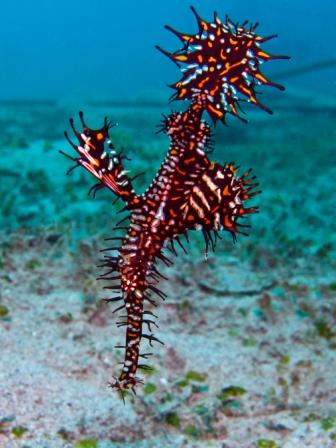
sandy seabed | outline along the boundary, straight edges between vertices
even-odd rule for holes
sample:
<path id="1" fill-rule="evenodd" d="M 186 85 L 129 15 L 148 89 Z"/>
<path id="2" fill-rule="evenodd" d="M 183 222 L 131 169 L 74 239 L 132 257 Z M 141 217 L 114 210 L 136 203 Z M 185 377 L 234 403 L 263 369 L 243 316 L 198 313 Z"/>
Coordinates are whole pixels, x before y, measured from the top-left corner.
<path id="1" fill-rule="evenodd" d="M 180 251 L 172 269 L 160 268 L 169 279 L 159 286 L 169 297 L 154 310 L 160 327 L 155 333 L 166 345 L 154 344 L 150 361 L 153 370 L 140 372 L 145 384 L 137 390 L 137 396 L 126 395 L 125 402 L 107 387 L 124 354 L 113 346 L 123 343 L 124 328 L 116 328 L 113 308 L 98 300 L 104 296 L 95 279 L 99 273 L 96 267 L 103 238 L 115 217 L 110 211 L 110 197 L 103 194 L 94 201 L 85 196 L 90 184 L 83 172 L 67 179 L 63 172 L 70 166 L 58 156 L 54 136 L 61 134 L 48 128 L 27 139 L 27 133 L 20 133 L 28 119 L 17 123 L 12 134 L 2 135 L 1 197 L 2 201 L 0 260 L 0 448 L 212 447 L 225 448 L 331 448 L 336 446 L 336 289 L 334 247 L 335 225 L 333 200 L 330 191 L 335 174 L 334 108 L 319 116 L 320 132 L 315 136 L 309 111 L 296 110 L 283 103 L 281 115 L 272 122 L 255 114 L 256 126 L 238 133 L 235 128 L 226 130 L 228 159 L 255 166 L 264 190 L 260 204 L 263 212 L 254 219 L 250 239 L 240 239 L 233 248 L 228 239 L 218 242 L 218 251 L 205 261 L 199 239 L 191 237 L 189 256 Z M 129 129 L 115 136 L 126 145 L 137 136 L 135 168 L 145 167 L 147 181 L 158 166 L 156 153 L 163 144 L 138 130 L 146 127 L 129 114 Z M 26 110 L 27 117 L 39 119 L 43 114 L 36 109 L 33 115 Z M 220 154 L 223 136 L 219 131 L 216 155 Z M 16 114 L 2 111 L 0 117 L 3 122 Z M 60 110 L 58 120 L 64 120 L 64 112 Z"/>

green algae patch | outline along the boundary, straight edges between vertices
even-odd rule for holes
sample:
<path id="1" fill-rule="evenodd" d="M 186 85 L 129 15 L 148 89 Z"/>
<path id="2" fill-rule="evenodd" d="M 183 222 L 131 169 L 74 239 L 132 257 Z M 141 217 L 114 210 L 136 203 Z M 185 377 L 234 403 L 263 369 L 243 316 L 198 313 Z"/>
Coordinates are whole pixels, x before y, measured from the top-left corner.
<path id="1" fill-rule="evenodd" d="M 238 415 L 244 412 L 243 408 L 243 404 L 240 398 L 248 392 L 243 388 L 239 386 L 230 386 L 226 388 L 223 388 L 221 392 L 216 396 L 219 401 L 220 399 L 221 405 L 221 410 L 225 415 L 230 416 Z"/>
<path id="2" fill-rule="evenodd" d="M 325 431 L 330 431 L 330 430 L 335 428 L 336 424 L 336 419 L 332 418 L 322 418 L 320 422 L 321 428 Z"/>
<path id="3" fill-rule="evenodd" d="M 157 386 L 155 384 L 151 383 L 147 383 L 143 388 L 144 393 L 145 395 L 149 395 L 153 393 L 157 390 Z"/>
<path id="4" fill-rule="evenodd" d="M 0 319 L 5 317 L 9 315 L 9 310 L 5 305 L 1 305 L 0 303 Z"/>
<path id="5" fill-rule="evenodd" d="M 284 366 L 289 364 L 290 362 L 290 356 L 288 355 L 282 355 L 279 361 L 280 364 Z"/>
<path id="6" fill-rule="evenodd" d="M 203 382 L 206 380 L 206 376 L 203 374 L 196 371 L 191 370 L 190 372 L 189 370 L 185 376 L 185 380 L 187 381 L 198 382 Z"/>
<path id="7" fill-rule="evenodd" d="M 328 285 L 328 286 L 330 290 L 336 292 L 336 282 L 333 282 Z"/>
<path id="8" fill-rule="evenodd" d="M 240 315 L 244 317 L 247 317 L 249 313 L 249 310 L 243 307 L 239 307 L 241 308 L 237 308 L 239 309 L 237 310 Z"/>
<path id="9" fill-rule="evenodd" d="M 259 344 L 258 343 L 255 339 L 251 338 L 244 338 L 242 341 L 243 346 L 246 347 L 255 347 Z"/>
<path id="10" fill-rule="evenodd" d="M 74 448 L 98 448 L 98 443 L 96 440 L 90 439 L 85 439 L 78 441 L 74 446 Z"/>
<path id="11" fill-rule="evenodd" d="M 278 444 L 275 442 L 271 440 L 267 439 L 259 439 L 256 444 L 257 448 L 279 448 Z"/>
<path id="12" fill-rule="evenodd" d="M 314 325 L 318 335 L 323 338 L 329 340 L 334 336 L 334 334 L 329 325 L 327 322 L 321 319 L 314 322 Z"/>
<path id="13" fill-rule="evenodd" d="M 234 398 L 238 398 L 246 394 L 247 391 L 243 388 L 239 386 L 230 386 L 226 388 L 223 388 L 221 392 L 217 395 L 217 398 L 222 401 L 230 400 L 230 399 Z"/>
<path id="14" fill-rule="evenodd" d="M 228 336 L 233 337 L 237 337 L 239 336 L 239 332 L 237 328 L 233 328 L 229 329 L 227 333 L 228 333 Z"/>
<path id="15" fill-rule="evenodd" d="M 16 438 L 20 438 L 24 435 L 23 434 L 27 432 L 29 430 L 26 427 L 22 426 L 16 426 L 11 429 L 11 432 Z"/>
<path id="16" fill-rule="evenodd" d="M 166 423 L 174 427 L 179 428 L 180 426 L 180 419 L 177 413 L 173 412 L 170 412 L 166 414 L 165 419 Z"/>
<path id="17" fill-rule="evenodd" d="M 31 271 L 36 270 L 36 269 L 41 267 L 42 266 L 42 262 L 40 260 L 36 259 L 29 259 L 25 264 L 25 269 Z"/>
<path id="18" fill-rule="evenodd" d="M 176 387 L 180 388 L 184 388 L 188 386 L 189 385 L 189 381 L 185 380 L 187 379 L 182 379 L 175 383 Z"/>
<path id="19" fill-rule="evenodd" d="M 189 436 L 195 438 L 199 438 L 200 434 L 201 436 L 201 431 L 194 425 L 189 425 L 184 429 L 184 433 Z"/>
<path id="20" fill-rule="evenodd" d="M 158 373 L 157 369 L 153 368 L 155 367 L 147 366 L 149 367 L 140 367 L 138 368 L 139 372 L 147 376 L 155 375 L 154 374 Z"/>
<path id="21" fill-rule="evenodd" d="M 205 392 L 209 390 L 209 386 L 204 384 L 193 384 L 196 383 L 204 383 L 206 379 L 206 374 L 201 373 L 193 370 L 191 370 L 187 372 L 183 378 L 175 382 L 175 386 L 180 389 L 187 388 L 185 387 L 191 386 L 193 392 Z"/>

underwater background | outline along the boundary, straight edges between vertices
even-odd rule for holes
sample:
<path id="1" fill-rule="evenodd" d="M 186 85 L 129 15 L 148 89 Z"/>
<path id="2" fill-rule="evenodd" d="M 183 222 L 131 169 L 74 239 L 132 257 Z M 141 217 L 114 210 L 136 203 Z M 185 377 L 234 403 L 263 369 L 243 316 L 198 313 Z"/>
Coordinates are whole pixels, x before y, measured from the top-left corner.
<path id="1" fill-rule="evenodd" d="M 160 338 L 166 345 L 153 347 L 152 372 L 144 371 L 145 384 L 136 397 L 126 396 L 126 404 L 106 386 L 122 357 L 122 351 L 113 347 L 124 339 L 124 328 L 117 328 L 111 307 L 102 304 L 103 291 L 97 281 L 100 252 L 114 225 L 121 219 L 112 194 L 102 189 L 93 200 L 87 193 L 95 181 L 81 168 L 65 175 L 72 163 L 58 152 L 72 152 L 62 133 L 69 128 L 68 119 L 83 109 L 89 126 L 99 128 L 105 116 L 119 125 L 111 130 L 112 142 L 133 160 L 125 163 L 132 174 L 145 173 L 135 181 L 136 190 L 142 192 L 149 186 L 169 147 L 168 137 L 155 131 L 163 113 L 187 108 L 185 102 L 168 102 L 173 91 L 167 85 L 179 80 L 179 69 L 153 47 L 157 44 L 172 52 L 181 47 L 177 38 L 163 27 L 167 24 L 180 31 L 193 34 L 198 29 L 188 1 L 143 2 L 14 0 L 1 5 L 0 40 L 0 448 L 70 447 L 81 448 L 140 447 L 198 447 L 247 448 L 336 447 L 336 297 L 335 254 L 336 102 L 335 1 L 291 0 L 266 2 L 239 0 L 192 2 L 202 17 L 211 21 L 214 9 L 223 20 L 226 14 L 234 21 L 261 22 L 257 30 L 263 37 L 276 33 L 280 37 L 264 44 L 269 53 L 291 55 L 290 61 L 272 61 L 263 68 L 271 80 L 286 85 L 285 93 L 263 87 L 261 101 L 274 111 L 273 116 L 247 106 L 248 125 L 230 116 L 226 127 L 218 123 L 214 129 L 216 145 L 210 159 L 222 163 L 233 160 L 244 170 L 252 166 L 263 191 L 253 202 L 261 211 L 250 219 L 252 226 L 249 237 L 240 236 L 235 244 L 226 232 L 206 261 L 203 237 L 191 231 L 186 255 L 181 249 L 172 267 L 162 270 L 167 278 L 159 286 L 169 297 L 157 308 Z"/>

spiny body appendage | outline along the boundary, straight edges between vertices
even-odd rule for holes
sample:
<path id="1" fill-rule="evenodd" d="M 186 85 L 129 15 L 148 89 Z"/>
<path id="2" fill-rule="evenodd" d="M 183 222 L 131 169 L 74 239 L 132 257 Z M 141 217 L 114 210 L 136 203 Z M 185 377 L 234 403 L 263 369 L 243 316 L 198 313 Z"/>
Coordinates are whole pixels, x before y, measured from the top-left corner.
<path id="1" fill-rule="evenodd" d="M 116 195 L 123 199 L 129 206 L 136 203 L 140 200 L 135 194 L 131 181 L 127 175 L 127 171 L 123 168 L 123 159 L 126 158 L 122 153 L 117 153 L 112 142 L 109 137 L 109 129 L 113 126 L 105 117 L 103 127 L 99 129 L 95 130 L 89 128 L 84 121 L 83 112 L 79 112 L 79 116 L 82 127 L 81 133 L 76 130 L 72 117 L 69 121 L 73 132 L 78 141 L 78 144 L 73 143 L 66 131 L 65 136 L 70 144 L 79 154 L 79 158 L 74 158 L 60 151 L 64 155 L 73 160 L 76 164 L 70 171 L 78 166 L 82 166 L 92 174 L 99 182 L 92 187 L 91 191 L 95 194 L 97 190 L 106 187 L 113 191 Z"/>
<path id="2" fill-rule="evenodd" d="M 258 24 L 247 26 L 247 21 L 240 25 L 232 22 L 227 16 L 223 23 L 215 13 L 213 22 L 208 22 L 202 19 L 193 7 L 191 7 L 196 17 L 199 29 L 195 35 L 180 33 L 169 26 L 165 27 L 175 34 L 183 43 L 183 47 L 179 50 L 172 53 L 157 47 L 161 51 L 177 64 L 181 68 L 183 75 L 179 81 L 170 86 L 176 91 L 171 98 L 181 100 L 202 101 L 206 110 L 214 121 L 218 120 L 225 121 L 226 114 L 231 114 L 246 121 L 240 114 L 240 102 L 247 101 L 271 113 L 270 109 L 260 103 L 257 98 L 256 87 L 262 85 L 272 86 L 282 90 L 282 86 L 270 81 L 261 71 L 261 64 L 272 59 L 287 59 L 287 56 L 273 55 L 269 54 L 260 47 L 262 43 L 276 36 L 261 37 L 255 33 Z"/>
<path id="3" fill-rule="evenodd" d="M 112 389 L 122 391 L 136 388 L 142 381 L 137 375 L 138 368 L 150 368 L 140 360 L 147 359 L 151 353 L 140 352 L 141 340 L 146 339 L 151 347 L 154 342 L 162 343 L 154 334 L 156 315 L 150 310 L 157 305 L 155 298 L 165 299 L 166 295 L 159 289 L 158 284 L 161 277 L 156 264 L 159 259 L 168 266 L 172 264 L 165 254 L 166 247 L 176 254 L 174 241 L 181 245 L 179 237 L 187 234 L 187 230 L 202 230 L 205 240 L 207 253 L 209 246 L 214 249 L 219 232 L 223 230 L 229 232 L 235 241 L 237 233 L 246 234 L 247 225 L 241 224 L 241 219 L 257 211 L 257 207 L 247 207 L 247 202 L 261 191 L 255 191 L 257 184 L 250 170 L 239 176 L 237 167 L 232 162 L 223 165 L 209 161 L 208 154 L 212 151 L 213 141 L 209 124 L 202 119 L 204 112 L 208 112 L 213 121 L 224 121 L 227 113 L 238 116 L 237 105 L 244 97 L 254 104 L 267 110 L 258 100 L 254 88 L 257 83 L 282 88 L 263 77 L 259 68 L 261 62 L 279 57 L 272 56 L 261 50 L 259 45 L 267 39 L 255 35 L 255 26 L 235 25 L 228 19 L 223 24 L 216 15 L 213 23 L 204 22 L 193 9 L 199 24 L 199 32 L 194 36 L 174 32 L 184 43 L 183 49 L 175 53 L 163 52 L 179 64 L 187 64 L 181 80 L 173 86 L 176 90 L 175 99 L 191 100 L 190 106 L 183 112 L 174 112 L 163 118 L 160 129 L 170 137 L 170 143 L 168 153 L 150 187 L 141 195 L 136 194 L 123 163 L 124 156 L 117 152 L 109 136 L 110 123 L 105 119 L 102 129 L 92 130 L 84 123 L 83 113 L 79 114 L 82 130 L 77 132 L 72 119 L 70 125 L 78 142 L 74 144 L 66 132 L 66 137 L 78 154 L 78 158 L 70 157 L 75 163 L 89 171 L 99 182 L 93 188 L 94 192 L 106 186 L 125 202 L 124 211 L 129 211 L 128 227 L 115 227 L 118 233 L 126 229 L 126 234 L 118 234 L 110 238 L 112 246 L 103 250 L 112 255 L 105 255 L 101 265 L 107 270 L 98 279 L 107 282 L 105 289 L 116 294 L 104 300 L 118 304 L 114 312 L 123 312 L 117 325 L 126 327 L 125 343 L 119 347 L 125 349 L 121 372 L 110 384 Z"/>

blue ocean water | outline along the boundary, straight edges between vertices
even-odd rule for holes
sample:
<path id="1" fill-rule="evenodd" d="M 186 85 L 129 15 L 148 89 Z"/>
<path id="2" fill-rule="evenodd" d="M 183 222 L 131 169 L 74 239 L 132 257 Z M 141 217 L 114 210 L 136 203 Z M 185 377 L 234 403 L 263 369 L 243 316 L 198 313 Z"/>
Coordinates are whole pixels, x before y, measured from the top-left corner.
<path id="1" fill-rule="evenodd" d="M 176 49 L 179 41 L 162 28 L 167 23 L 184 32 L 194 32 L 197 26 L 189 8 L 191 1 L 172 0 L 168 2 L 140 1 L 131 0 L 126 3 L 104 0 L 96 2 L 87 0 L 70 2 L 63 0 L 55 2 L 49 0 L 32 2 L 28 0 L 14 0 L 10 2 L 2 2 L 0 22 L 0 52 L 2 60 L 0 75 L 0 99 L 15 99 L 60 98 L 77 95 L 112 99 L 118 96 L 132 97 L 142 91 L 159 90 L 176 79 L 176 68 L 154 49 L 154 44 L 159 44 L 165 48 Z M 336 30 L 334 24 L 336 8 L 334 0 L 323 0 L 323 7 L 319 1 L 287 0 L 267 2 L 260 0 L 202 1 L 196 0 L 192 3 L 206 19 L 210 18 L 214 9 L 223 17 L 227 14 L 235 21 L 261 22 L 259 32 L 263 35 L 278 33 L 280 38 L 271 42 L 266 46 L 271 52 L 293 56 L 290 64 L 279 62 L 269 69 L 272 74 L 335 58 Z M 290 84 L 299 87 L 306 87 L 317 92 L 335 94 L 335 67 L 319 73 L 303 75 L 291 80 Z"/>

